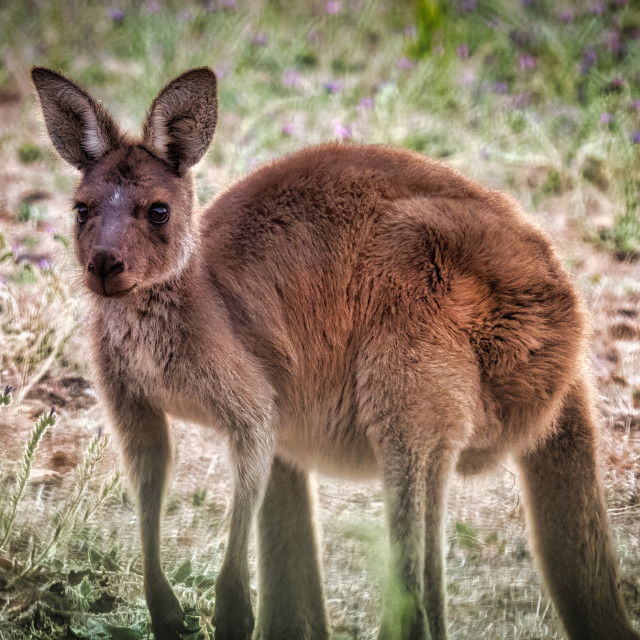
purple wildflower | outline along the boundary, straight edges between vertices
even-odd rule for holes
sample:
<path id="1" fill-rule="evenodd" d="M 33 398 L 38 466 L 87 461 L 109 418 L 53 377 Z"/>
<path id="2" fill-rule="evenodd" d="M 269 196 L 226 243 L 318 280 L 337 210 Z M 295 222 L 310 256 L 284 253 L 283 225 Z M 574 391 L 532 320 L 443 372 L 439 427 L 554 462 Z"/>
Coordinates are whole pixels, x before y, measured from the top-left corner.
<path id="1" fill-rule="evenodd" d="M 456 49 L 458 57 L 461 59 L 467 59 L 469 56 L 469 48 L 468 44 L 464 43 L 459 45 L 458 45 L 457 49 Z"/>
<path id="2" fill-rule="evenodd" d="M 285 87 L 292 88 L 298 87 L 300 84 L 301 76 L 299 72 L 294 69 L 286 69 L 283 74 L 282 78 L 282 82 Z"/>
<path id="3" fill-rule="evenodd" d="M 50 268 L 51 264 L 50 260 L 46 258 L 41 258 L 43 259 L 39 260 L 37 264 L 38 268 L 42 270 L 46 270 Z"/>
<path id="4" fill-rule="evenodd" d="M 566 24 L 573 22 L 574 18 L 574 13 L 573 9 L 565 9 L 558 12 L 558 19 L 562 22 Z"/>
<path id="5" fill-rule="evenodd" d="M 530 106 L 532 97 L 530 92 L 523 92 L 513 96 L 512 103 L 513 107 L 519 109 L 523 109 Z"/>
<path id="6" fill-rule="evenodd" d="M 374 107 L 375 103 L 375 99 L 372 97 L 363 97 L 358 105 L 358 109 L 362 111 L 366 110 L 371 109 Z"/>
<path id="7" fill-rule="evenodd" d="M 147 5 L 147 9 L 149 13 L 158 13 L 161 9 L 161 7 L 158 1 L 159 0 L 150 0 Z"/>
<path id="8" fill-rule="evenodd" d="M 183 10 L 179 12 L 178 17 L 179 21 L 182 22 L 186 22 L 190 20 L 191 19 L 191 15 L 190 11 L 187 10 Z"/>
<path id="9" fill-rule="evenodd" d="M 591 5 L 589 9 L 589 13 L 593 15 L 601 15 L 604 13 L 606 8 L 604 3 L 602 2 L 598 2 L 592 5 Z"/>
<path id="10" fill-rule="evenodd" d="M 417 29 L 415 25 L 411 24 L 412 25 L 407 25 L 404 29 L 404 34 L 406 37 L 413 38 L 417 37 Z"/>
<path id="11" fill-rule="evenodd" d="M 623 48 L 620 31 L 615 30 L 610 33 L 608 39 L 607 46 L 608 50 L 612 53 L 617 53 L 621 52 Z"/>
<path id="12" fill-rule="evenodd" d="M 521 70 L 527 70 L 536 68 L 537 62 L 535 58 L 529 54 L 522 54 L 519 59 L 519 66 Z"/>
<path id="13" fill-rule="evenodd" d="M 526 7 L 533 5 L 535 2 L 535 0 L 522 0 L 522 4 L 525 8 Z"/>
<path id="14" fill-rule="evenodd" d="M 230 63 L 228 61 L 224 61 L 219 65 L 214 68 L 215 74 L 219 80 L 227 76 L 230 71 L 231 67 Z"/>
<path id="15" fill-rule="evenodd" d="M 493 85 L 493 92 L 499 95 L 503 95 L 508 93 L 508 83 L 505 81 L 496 81 Z"/>
<path id="16" fill-rule="evenodd" d="M 612 122 L 613 118 L 611 114 L 607 112 L 603 112 L 600 116 L 600 122 L 603 124 L 609 124 Z"/>
<path id="17" fill-rule="evenodd" d="M 336 94 L 342 92 L 342 83 L 335 80 L 324 83 L 325 90 L 330 94 Z"/>
<path id="18" fill-rule="evenodd" d="M 416 66 L 416 63 L 408 58 L 404 56 L 399 59 L 397 63 L 397 67 L 399 71 L 406 71 L 412 69 Z"/>
<path id="19" fill-rule="evenodd" d="M 294 126 L 292 122 L 288 122 L 283 125 L 281 129 L 281 133 L 286 136 L 289 136 L 293 134 L 294 130 Z"/>
<path id="20" fill-rule="evenodd" d="M 224 9 L 232 9 L 236 7 L 236 0 L 221 0 L 221 7 Z"/>
<path id="21" fill-rule="evenodd" d="M 336 14 L 340 11 L 341 5 L 339 4 L 341 3 L 336 0 L 330 0 L 330 1 L 326 3 L 326 12 L 329 14 Z"/>
<path id="22" fill-rule="evenodd" d="M 630 107 L 635 110 L 640 112 L 640 100 L 632 100 L 630 104 Z"/>
<path id="23" fill-rule="evenodd" d="M 625 82 L 623 77 L 619 76 L 615 78 L 609 83 L 609 87 L 612 91 L 619 92 L 623 87 Z"/>
<path id="24" fill-rule="evenodd" d="M 479 154 L 481 159 L 485 160 L 488 159 L 489 155 L 489 153 L 486 147 L 482 147 L 480 150 Z"/>
<path id="25" fill-rule="evenodd" d="M 582 58 L 581 67 L 581 72 L 586 73 L 596 64 L 597 60 L 597 55 L 596 50 L 592 47 L 588 47 L 584 49 Z"/>
<path id="26" fill-rule="evenodd" d="M 632 143 L 636 144 L 640 144 L 640 131 L 637 131 L 633 132 L 631 137 L 632 141 Z"/>
<path id="27" fill-rule="evenodd" d="M 258 31 L 253 37 L 252 39 L 252 43 L 257 46 L 266 46 L 268 43 L 268 38 L 264 32 Z"/>
<path id="28" fill-rule="evenodd" d="M 347 126 L 340 124 L 336 124 L 334 130 L 336 137 L 343 139 L 350 139 L 353 135 L 351 126 Z"/>
<path id="29" fill-rule="evenodd" d="M 476 6 L 476 1 L 474 0 L 462 0 L 460 3 L 460 9 L 464 12 L 470 13 L 475 11 L 477 7 Z"/>
<path id="30" fill-rule="evenodd" d="M 119 8 L 113 8 L 109 10 L 109 15 L 111 19 L 115 22 L 119 23 L 123 21 L 125 17 L 125 11 Z"/>

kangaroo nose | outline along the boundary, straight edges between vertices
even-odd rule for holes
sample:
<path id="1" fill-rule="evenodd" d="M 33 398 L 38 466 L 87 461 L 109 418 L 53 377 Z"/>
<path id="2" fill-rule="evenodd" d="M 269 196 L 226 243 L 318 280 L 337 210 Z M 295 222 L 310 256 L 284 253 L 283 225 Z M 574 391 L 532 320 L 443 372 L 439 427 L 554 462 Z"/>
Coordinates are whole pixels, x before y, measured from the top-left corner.
<path id="1" fill-rule="evenodd" d="M 124 264 L 120 256 L 116 251 L 109 249 L 97 249 L 87 266 L 88 271 L 94 275 L 104 280 L 109 276 L 121 273 L 124 269 Z"/>

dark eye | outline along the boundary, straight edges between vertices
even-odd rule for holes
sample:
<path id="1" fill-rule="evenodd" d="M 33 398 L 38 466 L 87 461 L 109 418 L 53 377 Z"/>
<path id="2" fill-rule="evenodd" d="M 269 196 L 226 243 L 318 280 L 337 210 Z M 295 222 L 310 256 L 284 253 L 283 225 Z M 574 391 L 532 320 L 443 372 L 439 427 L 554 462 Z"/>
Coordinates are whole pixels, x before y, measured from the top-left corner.
<path id="1" fill-rule="evenodd" d="M 157 225 L 163 224 L 167 222 L 169 218 L 169 209 L 168 205 L 161 203 L 155 203 L 151 205 L 148 211 L 148 217 L 151 222 Z"/>
<path id="2" fill-rule="evenodd" d="M 77 222 L 81 224 L 87 221 L 89 214 L 88 206 L 84 203 L 78 202 L 74 207 L 77 213 Z"/>

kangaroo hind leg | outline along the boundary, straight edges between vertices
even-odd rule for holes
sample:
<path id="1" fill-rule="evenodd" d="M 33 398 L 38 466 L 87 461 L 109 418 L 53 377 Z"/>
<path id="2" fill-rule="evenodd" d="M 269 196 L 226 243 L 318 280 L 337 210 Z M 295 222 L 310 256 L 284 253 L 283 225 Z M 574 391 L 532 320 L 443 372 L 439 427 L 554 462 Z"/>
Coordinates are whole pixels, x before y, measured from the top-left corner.
<path id="1" fill-rule="evenodd" d="M 554 604 L 571 640 L 639 640 L 640 636 L 632 631 L 619 593 L 616 560 L 612 544 L 606 510 L 597 471 L 594 422 L 589 394 L 585 384 L 578 383 L 569 391 L 560 414 L 556 431 L 533 451 L 519 457 L 519 463 L 523 476 L 532 541 Z"/>
<path id="2" fill-rule="evenodd" d="M 330 633 L 325 609 L 322 579 L 319 562 L 312 501 L 307 474 L 276 457 L 273 463 L 269 482 L 258 517 L 258 547 L 259 569 L 258 609 L 257 622 L 254 640 L 280 640 L 286 638 L 302 640 L 328 640 Z"/>
<path id="3" fill-rule="evenodd" d="M 458 456 L 468 437 L 471 414 L 468 405 L 472 397 L 471 390 L 459 388 L 462 383 L 438 385 L 438 376 L 428 375 L 406 376 L 404 380 L 415 380 L 415 385 L 400 385 L 397 377 L 384 379 L 394 386 L 391 394 L 383 381 L 378 380 L 378 394 L 368 396 L 376 399 L 376 412 L 367 432 L 377 458 L 382 478 L 388 525 L 390 549 L 390 572 L 379 636 L 380 640 L 446 640 L 446 610 L 443 544 L 447 488 Z M 418 383 L 425 383 L 424 388 L 418 388 Z"/>
<path id="4" fill-rule="evenodd" d="M 387 513 L 390 549 L 390 568 L 382 620 L 379 636 L 380 640 L 446 640 L 447 634 L 446 628 L 445 571 L 443 553 L 443 532 L 446 504 L 446 488 L 455 463 L 455 452 L 447 443 L 446 438 L 424 436 L 419 444 L 399 428 L 389 425 L 384 436 L 378 440 L 376 449 L 382 471 L 383 487 Z"/>

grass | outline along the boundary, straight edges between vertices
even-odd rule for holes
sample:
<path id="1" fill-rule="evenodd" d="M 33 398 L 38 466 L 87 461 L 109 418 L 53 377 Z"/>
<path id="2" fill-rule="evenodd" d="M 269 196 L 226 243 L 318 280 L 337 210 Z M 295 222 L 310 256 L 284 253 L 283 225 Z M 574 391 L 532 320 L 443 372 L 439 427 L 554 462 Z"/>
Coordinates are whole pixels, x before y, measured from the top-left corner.
<path id="1" fill-rule="evenodd" d="M 509 190 L 553 229 L 565 220 L 570 234 L 587 240 L 589 251 L 632 266 L 640 255 L 640 70 L 640 0 L 558 3 L 548 0 L 525 1 L 352 0 L 299 2 L 232 0 L 115 0 L 110 4 L 72 0 L 25 0 L 0 4 L 0 390 L 0 427 L 12 434 L 26 414 L 30 421 L 19 433 L 25 445 L 21 466 L 0 451 L 0 638 L 146 638 L 148 618 L 142 599 L 139 548 L 105 514 L 112 511 L 117 522 L 133 520 L 133 506 L 117 475 L 109 474 L 114 459 L 101 428 L 103 415 L 86 402 L 85 386 L 49 415 L 50 395 L 60 394 L 60 381 L 83 380 L 88 374 L 82 296 L 73 263 L 69 199 L 75 177 L 54 157 L 43 135 L 29 77 L 31 65 L 47 66 L 66 73 L 103 101 L 120 122 L 133 131 L 139 127 L 147 107 L 163 83 L 189 67 L 207 65 L 217 70 L 221 117 L 212 150 L 199 168 L 199 197 L 203 203 L 229 181 L 265 161 L 302 146 L 333 139 L 394 144 L 443 159 L 491 185 Z M 213 602 L 212 588 L 224 533 L 224 502 L 199 477 L 170 496 L 167 505 L 170 555 L 167 571 L 190 614 L 205 621 L 200 637 L 207 637 Z M 464 512 L 449 523 L 449 556 L 465 568 L 486 561 L 523 568 L 529 560 L 522 541 L 492 526 L 485 532 Z M 560 637 L 539 591 L 518 576 L 500 597 L 521 604 L 510 612 L 517 632 L 492 630 L 496 637 Z M 363 561 L 330 558 L 342 572 L 368 572 L 380 581 L 380 536 L 362 513 L 327 527 L 329 539 L 345 540 Z M 42 485 L 31 477 L 38 443 L 47 450 L 47 462 L 66 429 L 78 433 L 83 452 L 56 486 Z M 378 594 L 358 594 L 360 610 L 350 612 L 331 599 L 337 636 L 344 638 L 373 637 Z M 454 566 L 448 588 L 454 612 L 463 611 L 469 592 Z M 621 544 L 631 563 L 637 554 L 638 534 Z M 635 402 L 640 384 L 629 374 L 625 394 Z M 600 292 L 609 278 L 591 274 L 591 284 Z M 484 615 L 480 598 L 468 618 Z"/>

